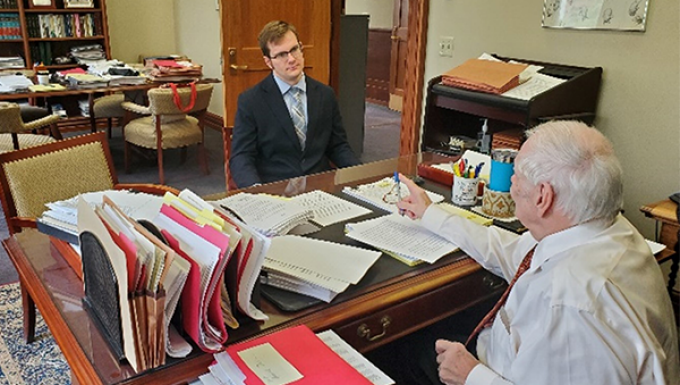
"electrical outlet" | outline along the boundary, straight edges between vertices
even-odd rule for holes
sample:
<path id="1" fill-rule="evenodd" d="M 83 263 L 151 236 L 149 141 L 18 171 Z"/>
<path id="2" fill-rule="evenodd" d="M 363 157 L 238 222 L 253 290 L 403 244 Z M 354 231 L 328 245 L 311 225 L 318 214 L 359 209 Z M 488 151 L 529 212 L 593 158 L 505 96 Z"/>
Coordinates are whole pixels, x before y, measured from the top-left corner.
<path id="1" fill-rule="evenodd" d="M 439 56 L 446 57 L 453 57 L 454 38 L 450 36 L 440 36 L 439 45 Z"/>

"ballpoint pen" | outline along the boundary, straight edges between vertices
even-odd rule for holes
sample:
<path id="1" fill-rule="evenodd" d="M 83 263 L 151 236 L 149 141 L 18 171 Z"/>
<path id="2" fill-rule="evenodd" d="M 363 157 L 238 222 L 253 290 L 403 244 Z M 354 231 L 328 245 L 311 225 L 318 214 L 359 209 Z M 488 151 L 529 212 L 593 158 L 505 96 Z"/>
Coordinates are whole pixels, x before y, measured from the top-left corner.
<path id="1" fill-rule="evenodd" d="M 394 180 L 396 184 L 397 200 L 398 203 L 401 199 L 400 183 L 399 174 L 396 170 L 394 173 Z M 404 215 L 404 211 L 403 209 L 399 209 L 399 214 L 403 216 Z"/>

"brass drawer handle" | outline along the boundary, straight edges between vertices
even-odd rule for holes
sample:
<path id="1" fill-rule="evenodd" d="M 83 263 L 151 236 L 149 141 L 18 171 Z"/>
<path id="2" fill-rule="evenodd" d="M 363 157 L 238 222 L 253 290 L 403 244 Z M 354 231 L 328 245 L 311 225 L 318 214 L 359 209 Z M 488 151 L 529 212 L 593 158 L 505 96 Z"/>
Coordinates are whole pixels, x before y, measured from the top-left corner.
<path id="1" fill-rule="evenodd" d="M 248 66 L 246 65 L 242 65 L 230 64 L 230 68 L 234 70 L 247 70 L 248 68 Z"/>
<path id="2" fill-rule="evenodd" d="M 381 318 L 380 322 L 382 326 L 382 333 L 372 336 L 371 335 L 371 331 L 369 327 L 365 324 L 361 324 L 357 329 L 357 333 L 360 338 L 363 338 L 369 342 L 375 341 L 383 337 L 387 334 L 387 330 L 392 321 L 390 316 L 385 315 Z"/>

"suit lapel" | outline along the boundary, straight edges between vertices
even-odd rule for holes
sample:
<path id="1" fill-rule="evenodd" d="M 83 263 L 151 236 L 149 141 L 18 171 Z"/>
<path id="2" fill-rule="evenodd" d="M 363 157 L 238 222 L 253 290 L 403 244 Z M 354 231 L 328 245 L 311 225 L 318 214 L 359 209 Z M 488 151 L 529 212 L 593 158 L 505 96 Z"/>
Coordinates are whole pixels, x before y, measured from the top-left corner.
<path id="1" fill-rule="evenodd" d="M 293 141 L 297 148 L 301 151 L 301 147 L 287 107 L 283 99 L 283 97 L 273 77 L 274 75 L 270 74 L 266 81 L 262 84 L 263 88 L 265 101 L 271 109 L 282 130 L 291 141 Z"/>

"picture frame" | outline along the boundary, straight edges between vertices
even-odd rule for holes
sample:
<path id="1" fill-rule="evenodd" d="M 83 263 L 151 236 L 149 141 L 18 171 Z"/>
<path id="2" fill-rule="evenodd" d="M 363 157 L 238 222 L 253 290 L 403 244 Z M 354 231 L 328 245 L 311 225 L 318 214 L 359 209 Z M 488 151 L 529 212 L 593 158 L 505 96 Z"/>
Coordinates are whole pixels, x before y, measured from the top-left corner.
<path id="1" fill-rule="evenodd" d="M 64 0 L 64 8 L 94 8 L 94 0 Z"/>
<path id="2" fill-rule="evenodd" d="M 29 0 L 28 3 L 29 8 L 34 9 L 56 9 L 56 0 Z"/>
<path id="3" fill-rule="evenodd" d="M 557 28 L 593 30 L 614 30 L 644 32 L 646 27 L 646 23 L 649 0 L 544 0 L 542 23 L 543 28 Z"/>

